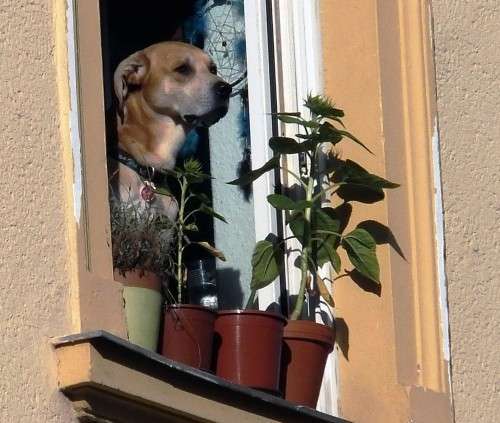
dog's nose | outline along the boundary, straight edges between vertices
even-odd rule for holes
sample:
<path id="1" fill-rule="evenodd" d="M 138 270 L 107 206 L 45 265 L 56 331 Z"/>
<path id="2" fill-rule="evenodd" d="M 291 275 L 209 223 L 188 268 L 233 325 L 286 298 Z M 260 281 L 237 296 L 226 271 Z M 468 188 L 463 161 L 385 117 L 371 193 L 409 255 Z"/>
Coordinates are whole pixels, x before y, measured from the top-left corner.
<path id="1" fill-rule="evenodd" d="M 215 93 L 219 98 L 224 99 L 228 99 L 232 91 L 232 86 L 224 81 L 220 81 L 216 83 L 214 87 Z"/>

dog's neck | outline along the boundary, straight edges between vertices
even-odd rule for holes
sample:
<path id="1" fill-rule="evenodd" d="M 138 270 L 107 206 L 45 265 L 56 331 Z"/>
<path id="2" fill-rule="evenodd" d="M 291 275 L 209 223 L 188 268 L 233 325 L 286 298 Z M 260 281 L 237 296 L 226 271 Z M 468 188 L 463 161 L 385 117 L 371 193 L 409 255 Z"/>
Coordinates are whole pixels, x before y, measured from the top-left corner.
<path id="1" fill-rule="evenodd" d="M 123 123 L 118 116 L 118 133 L 119 147 L 132 156 L 139 164 L 164 169 L 172 169 L 175 165 L 177 155 L 184 142 L 189 129 L 185 123 L 178 121 L 167 115 L 160 114 L 153 110 L 138 91 L 130 95 L 124 109 Z"/>

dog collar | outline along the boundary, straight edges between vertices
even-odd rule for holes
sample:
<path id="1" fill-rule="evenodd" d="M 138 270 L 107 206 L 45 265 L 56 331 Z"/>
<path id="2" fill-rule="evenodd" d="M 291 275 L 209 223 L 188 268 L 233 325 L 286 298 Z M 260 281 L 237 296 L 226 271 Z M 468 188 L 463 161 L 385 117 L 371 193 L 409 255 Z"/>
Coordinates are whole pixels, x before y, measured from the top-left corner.
<path id="1" fill-rule="evenodd" d="M 145 166 L 140 164 L 128 153 L 121 149 L 118 149 L 117 156 L 117 160 L 126 166 L 133 170 L 143 178 L 149 181 L 154 181 L 156 174 L 155 168 L 151 166 Z"/>

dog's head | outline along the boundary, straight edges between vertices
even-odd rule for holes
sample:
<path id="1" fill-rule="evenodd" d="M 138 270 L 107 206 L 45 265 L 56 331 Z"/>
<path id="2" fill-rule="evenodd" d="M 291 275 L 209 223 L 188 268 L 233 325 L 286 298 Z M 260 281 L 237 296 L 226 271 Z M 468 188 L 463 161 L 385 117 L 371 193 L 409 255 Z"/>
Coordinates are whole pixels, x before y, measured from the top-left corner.
<path id="1" fill-rule="evenodd" d="M 126 101 L 129 94 L 140 89 L 141 94 L 150 107 L 156 112 L 182 122 L 189 127 L 200 126 L 209 126 L 215 123 L 227 113 L 230 94 L 232 90 L 231 86 L 217 75 L 217 69 L 214 63 L 206 53 L 200 49 L 191 45 L 179 42 L 165 42 L 153 45 L 130 56 L 121 62 L 114 73 L 114 87 L 118 102 L 118 111 L 123 123 L 123 118 L 126 113 Z"/>

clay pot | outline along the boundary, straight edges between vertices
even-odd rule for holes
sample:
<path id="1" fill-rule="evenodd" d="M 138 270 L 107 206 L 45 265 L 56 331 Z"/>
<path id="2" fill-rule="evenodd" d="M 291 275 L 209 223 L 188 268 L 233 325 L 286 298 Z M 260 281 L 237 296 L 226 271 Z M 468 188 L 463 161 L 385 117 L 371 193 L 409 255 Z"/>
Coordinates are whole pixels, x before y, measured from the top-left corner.
<path id="1" fill-rule="evenodd" d="M 274 313 L 252 310 L 233 310 L 219 312 L 215 323 L 215 368 L 217 376 L 241 385 L 274 393 L 279 392 L 279 378 L 283 328 L 286 322 L 285 318 L 278 314 Z"/>
<path id="2" fill-rule="evenodd" d="M 162 299 L 161 290 L 161 282 L 157 275 L 147 271 L 143 272 L 138 270 L 129 271 L 122 275 L 115 268 L 114 275 L 114 279 L 124 285 L 123 293 L 126 323 L 129 341 L 142 347 L 156 352 L 158 343 L 160 323 Z"/>
<path id="3" fill-rule="evenodd" d="M 211 367 L 215 312 L 208 308 L 196 305 L 184 304 L 179 305 L 171 305 L 166 308 L 164 320 L 164 325 L 162 355 L 168 358 L 190 366 L 204 370 L 209 371 Z"/>
<path id="4" fill-rule="evenodd" d="M 315 409 L 317 403 L 327 358 L 333 347 L 335 339 L 335 329 L 331 327 L 310 321 L 290 320 L 284 330 L 283 341 L 281 376 L 281 388 L 286 400 Z"/>

